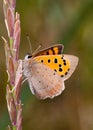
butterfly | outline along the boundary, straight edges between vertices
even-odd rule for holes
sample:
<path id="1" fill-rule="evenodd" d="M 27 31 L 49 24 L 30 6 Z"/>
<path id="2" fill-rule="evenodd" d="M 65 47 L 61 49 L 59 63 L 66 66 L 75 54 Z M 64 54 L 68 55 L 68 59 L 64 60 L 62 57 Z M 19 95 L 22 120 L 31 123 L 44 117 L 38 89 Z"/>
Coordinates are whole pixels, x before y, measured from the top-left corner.
<path id="1" fill-rule="evenodd" d="M 72 74 L 75 70 L 78 63 L 78 57 L 71 55 L 66 54 L 62 54 L 64 47 L 62 44 L 59 44 L 52 46 L 43 50 L 41 50 L 35 53 L 26 56 L 24 60 L 23 61 L 23 71 L 24 75 L 27 79 L 31 90 L 33 94 L 37 96 L 39 99 L 54 98 L 56 96 L 60 95 L 65 88 L 64 81 L 68 79 Z"/>

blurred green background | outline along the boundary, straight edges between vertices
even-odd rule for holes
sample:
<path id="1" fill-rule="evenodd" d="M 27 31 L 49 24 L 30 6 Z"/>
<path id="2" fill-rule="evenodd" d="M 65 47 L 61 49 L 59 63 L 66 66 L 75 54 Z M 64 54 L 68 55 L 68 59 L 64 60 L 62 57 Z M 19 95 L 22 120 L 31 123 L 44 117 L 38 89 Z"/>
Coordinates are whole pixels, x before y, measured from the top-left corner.
<path id="1" fill-rule="evenodd" d="M 23 59 L 27 52 L 30 52 L 28 42 L 26 38 L 26 34 L 28 33 L 30 37 L 32 45 L 33 50 L 35 50 L 39 44 L 43 44 L 43 48 L 52 45 L 59 43 L 63 43 L 65 47 L 64 49 L 64 53 L 72 54 L 79 57 L 79 64 L 77 68 L 72 77 L 65 82 L 66 88 L 64 92 L 59 96 L 52 100 L 48 99 L 43 101 L 39 100 L 33 95 L 32 95 L 28 86 L 27 82 L 23 84 L 21 95 L 23 106 L 23 130 L 93 130 L 93 0 L 36 0 L 17 0 L 17 4 L 16 9 L 20 14 L 21 22 L 21 39 L 20 54 L 19 58 Z M 5 59 L 3 42 L 0 38 L 0 130 L 5 130 L 10 122 L 9 116 L 7 111 L 6 100 L 6 86 L 7 76 L 5 68 Z M 2 1 L 0 0 L 0 36 L 4 36 L 8 40 L 7 33 L 6 28 L 5 28 L 3 12 L 2 5 Z"/>

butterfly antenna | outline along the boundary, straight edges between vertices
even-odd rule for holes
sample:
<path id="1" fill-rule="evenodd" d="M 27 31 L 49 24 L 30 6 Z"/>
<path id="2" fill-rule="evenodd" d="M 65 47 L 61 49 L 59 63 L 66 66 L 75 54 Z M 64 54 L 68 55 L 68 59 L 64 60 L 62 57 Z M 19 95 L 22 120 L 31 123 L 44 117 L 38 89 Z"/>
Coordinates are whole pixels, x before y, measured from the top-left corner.
<path id="1" fill-rule="evenodd" d="M 42 46 L 42 44 L 39 44 L 39 45 L 35 51 L 34 50 L 33 55 L 35 55 Z"/>
<path id="2" fill-rule="evenodd" d="M 28 34 L 26 34 L 26 37 L 28 41 L 31 53 L 32 55 L 32 49 L 31 42 L 30 38 Z"/>

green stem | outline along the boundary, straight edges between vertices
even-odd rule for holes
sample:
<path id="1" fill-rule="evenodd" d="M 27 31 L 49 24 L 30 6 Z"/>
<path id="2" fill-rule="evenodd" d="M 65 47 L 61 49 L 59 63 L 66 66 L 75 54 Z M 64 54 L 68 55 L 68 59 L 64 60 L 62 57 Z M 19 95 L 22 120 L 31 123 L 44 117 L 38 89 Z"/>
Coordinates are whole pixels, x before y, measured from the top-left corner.
<path id="1" fill-rule="evenodd" d="M 13 126 L 13 130 L 17 130 L 16 126 Z"/>

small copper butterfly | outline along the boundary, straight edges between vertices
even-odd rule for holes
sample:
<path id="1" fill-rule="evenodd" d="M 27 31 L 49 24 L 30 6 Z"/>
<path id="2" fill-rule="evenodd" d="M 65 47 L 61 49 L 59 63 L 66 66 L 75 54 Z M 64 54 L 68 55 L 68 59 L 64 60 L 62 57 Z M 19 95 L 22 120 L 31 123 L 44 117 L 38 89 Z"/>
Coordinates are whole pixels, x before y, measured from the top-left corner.
<path id="1" fill-rule="evenodd" d="M 24 75 L 27 79 L 29 83 L 30 88 L 33 94 L 37 96 L 37 97 L 41 99 L 52 98 L 56 96 L 60 95 L 65 88 L 64 81 L 70 77 L 76 68 L 76 67 L 78 63 L 78 57 L 72 55 L 62 54 L 62 53 L 64 46 L 62 44 L 59 44 L 52 46 L 43 50 L 36 52 L 38 53 L 34 53 L 31 55 L 26 56 L 26 57 L 23 61 L 23 69 Z"/>

